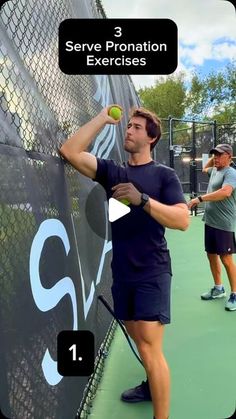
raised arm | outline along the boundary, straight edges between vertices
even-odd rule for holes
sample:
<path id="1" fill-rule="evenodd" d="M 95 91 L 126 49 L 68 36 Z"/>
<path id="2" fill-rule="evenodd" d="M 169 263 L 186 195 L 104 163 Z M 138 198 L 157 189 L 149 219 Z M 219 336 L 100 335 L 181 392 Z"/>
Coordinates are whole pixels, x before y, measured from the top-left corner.
<path id="1" fill-rule="evenodd" d="M 102 110 L 98 115 L 84 125 L 74 134 L 69 138 L 64 143 L 59 150 L 60 154 L 76 169 L 81 173 L 90 178 L 95 178 L 97 169 L 97 160 L 95 156 L 90 153 L 86 152 L 86 151 L 99 132 L 104 128 L 106 124 L 118 124 L 120 120 L 116 120 L 108 115 L 109 109 L 115 105 L 110 105 Z"/>
<path id="2" fill-rule="evenodd" d="M 214 157 L 212 157 L 214 156 L 210 157 L 204 166 L 202 170 L 203 173 L 207 173 L 209 169 L 213 167 L 214 165 Z"/>

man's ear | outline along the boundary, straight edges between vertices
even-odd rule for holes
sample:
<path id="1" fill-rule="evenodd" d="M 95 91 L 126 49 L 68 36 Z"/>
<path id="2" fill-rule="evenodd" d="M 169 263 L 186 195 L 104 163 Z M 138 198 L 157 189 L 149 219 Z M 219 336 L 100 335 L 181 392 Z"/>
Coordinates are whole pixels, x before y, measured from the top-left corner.
<path id="1" fill-rule="evenodd" d="M 153 137 L 155 138 L 151 138 L 149 141 L 149 145 L 150 144 L 154 143 L 157 139 L 157 137 Z"/>

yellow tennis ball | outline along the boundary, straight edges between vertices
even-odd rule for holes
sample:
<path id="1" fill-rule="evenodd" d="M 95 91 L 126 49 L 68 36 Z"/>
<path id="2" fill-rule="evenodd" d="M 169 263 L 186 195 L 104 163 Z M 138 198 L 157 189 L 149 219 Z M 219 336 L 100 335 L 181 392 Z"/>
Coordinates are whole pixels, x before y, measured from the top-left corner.
<path id="1" fill-rule="evenodd" d="M 114 106 L 110 108 L 108 113 L 113 119 L 118 120 L 120 119 L 122 114 L 122 110 L 118 107 Z"/>
<path id="2" fill-rule="evenodd" d="M 120 202 L 124 204 L 124 205 L 128 205 L 131 203 L 126 199 L 124 198 L 123 200 L 122 198 Z"/>

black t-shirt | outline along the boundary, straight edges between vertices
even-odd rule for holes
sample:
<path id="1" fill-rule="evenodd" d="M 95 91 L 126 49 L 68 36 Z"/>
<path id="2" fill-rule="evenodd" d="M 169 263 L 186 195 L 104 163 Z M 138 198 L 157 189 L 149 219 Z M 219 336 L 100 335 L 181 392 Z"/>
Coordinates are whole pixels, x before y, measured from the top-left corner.
<path id="1" fill-rule="evenodd" d="M 165 232 L 165 228 L 153 218 L 143 209 L 137 206 L 130 205 L 131 212 L 117 220 L 111 223 L 113 254 L 111 266 L 114 280 L 123 281 L 137 281 L 152 278 L 162 273 L 167 272 L 171 273 L 171 263 L 166 241 L 164 236 Z M 105 189 L 108 200 L 113 194 L 112 187 L 120 183 L 132 182 L 139 191 L 147 194 L 152 198 L 164 204 L 170 205 L 186 202 L 184 198 L 180 182 L 174 170 L 168 167 L 153 161 L 146 164 L 134 166 L 127 163 L 119 164 L 111 160 L 101 159 L 97 158 L 97 171 L 95 181 L 99 182 Z"/>

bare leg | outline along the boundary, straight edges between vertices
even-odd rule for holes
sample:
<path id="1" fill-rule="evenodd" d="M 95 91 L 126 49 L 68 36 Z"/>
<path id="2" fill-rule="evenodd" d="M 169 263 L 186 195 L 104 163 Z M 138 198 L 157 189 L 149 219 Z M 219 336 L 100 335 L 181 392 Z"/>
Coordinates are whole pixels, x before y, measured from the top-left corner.
<path id="1" fill-rule="evenodd" d="M 164 326 L 158 322 L 146 321 L 139 320 L 141 321 L 126 321 L 125 324 L 127 331 L 134 340 L 138 349 L 140 355 L 143 361 L 148 378 L 152 399 L 154 412 L 154 416 L 159 419 L 167 419 L 169 414 L 170 390 L 170 378 L 168 366 L 162 351 L 162 345 L 164 330 Z"/>
<path id="2" fill-rule="evenodd" d="M 223 264 L 226 270 L 227 274 L 230 284 L 231 288 L 231 292 L 235 292 L 236 294 L 236 266 L 233 259 L 233 255 L 231 254 L 227 254 L 225 255 L 221 255 L 220 257 Z"/>
<path id="3" fill-rule="evenodd" d="M 210 267 L 214 281 L 215 285 L 222 285 L 221 274 L 221 268 L 220 257 L 216 254 L 207 253 L 207 255 L 210 265 Z"/>

